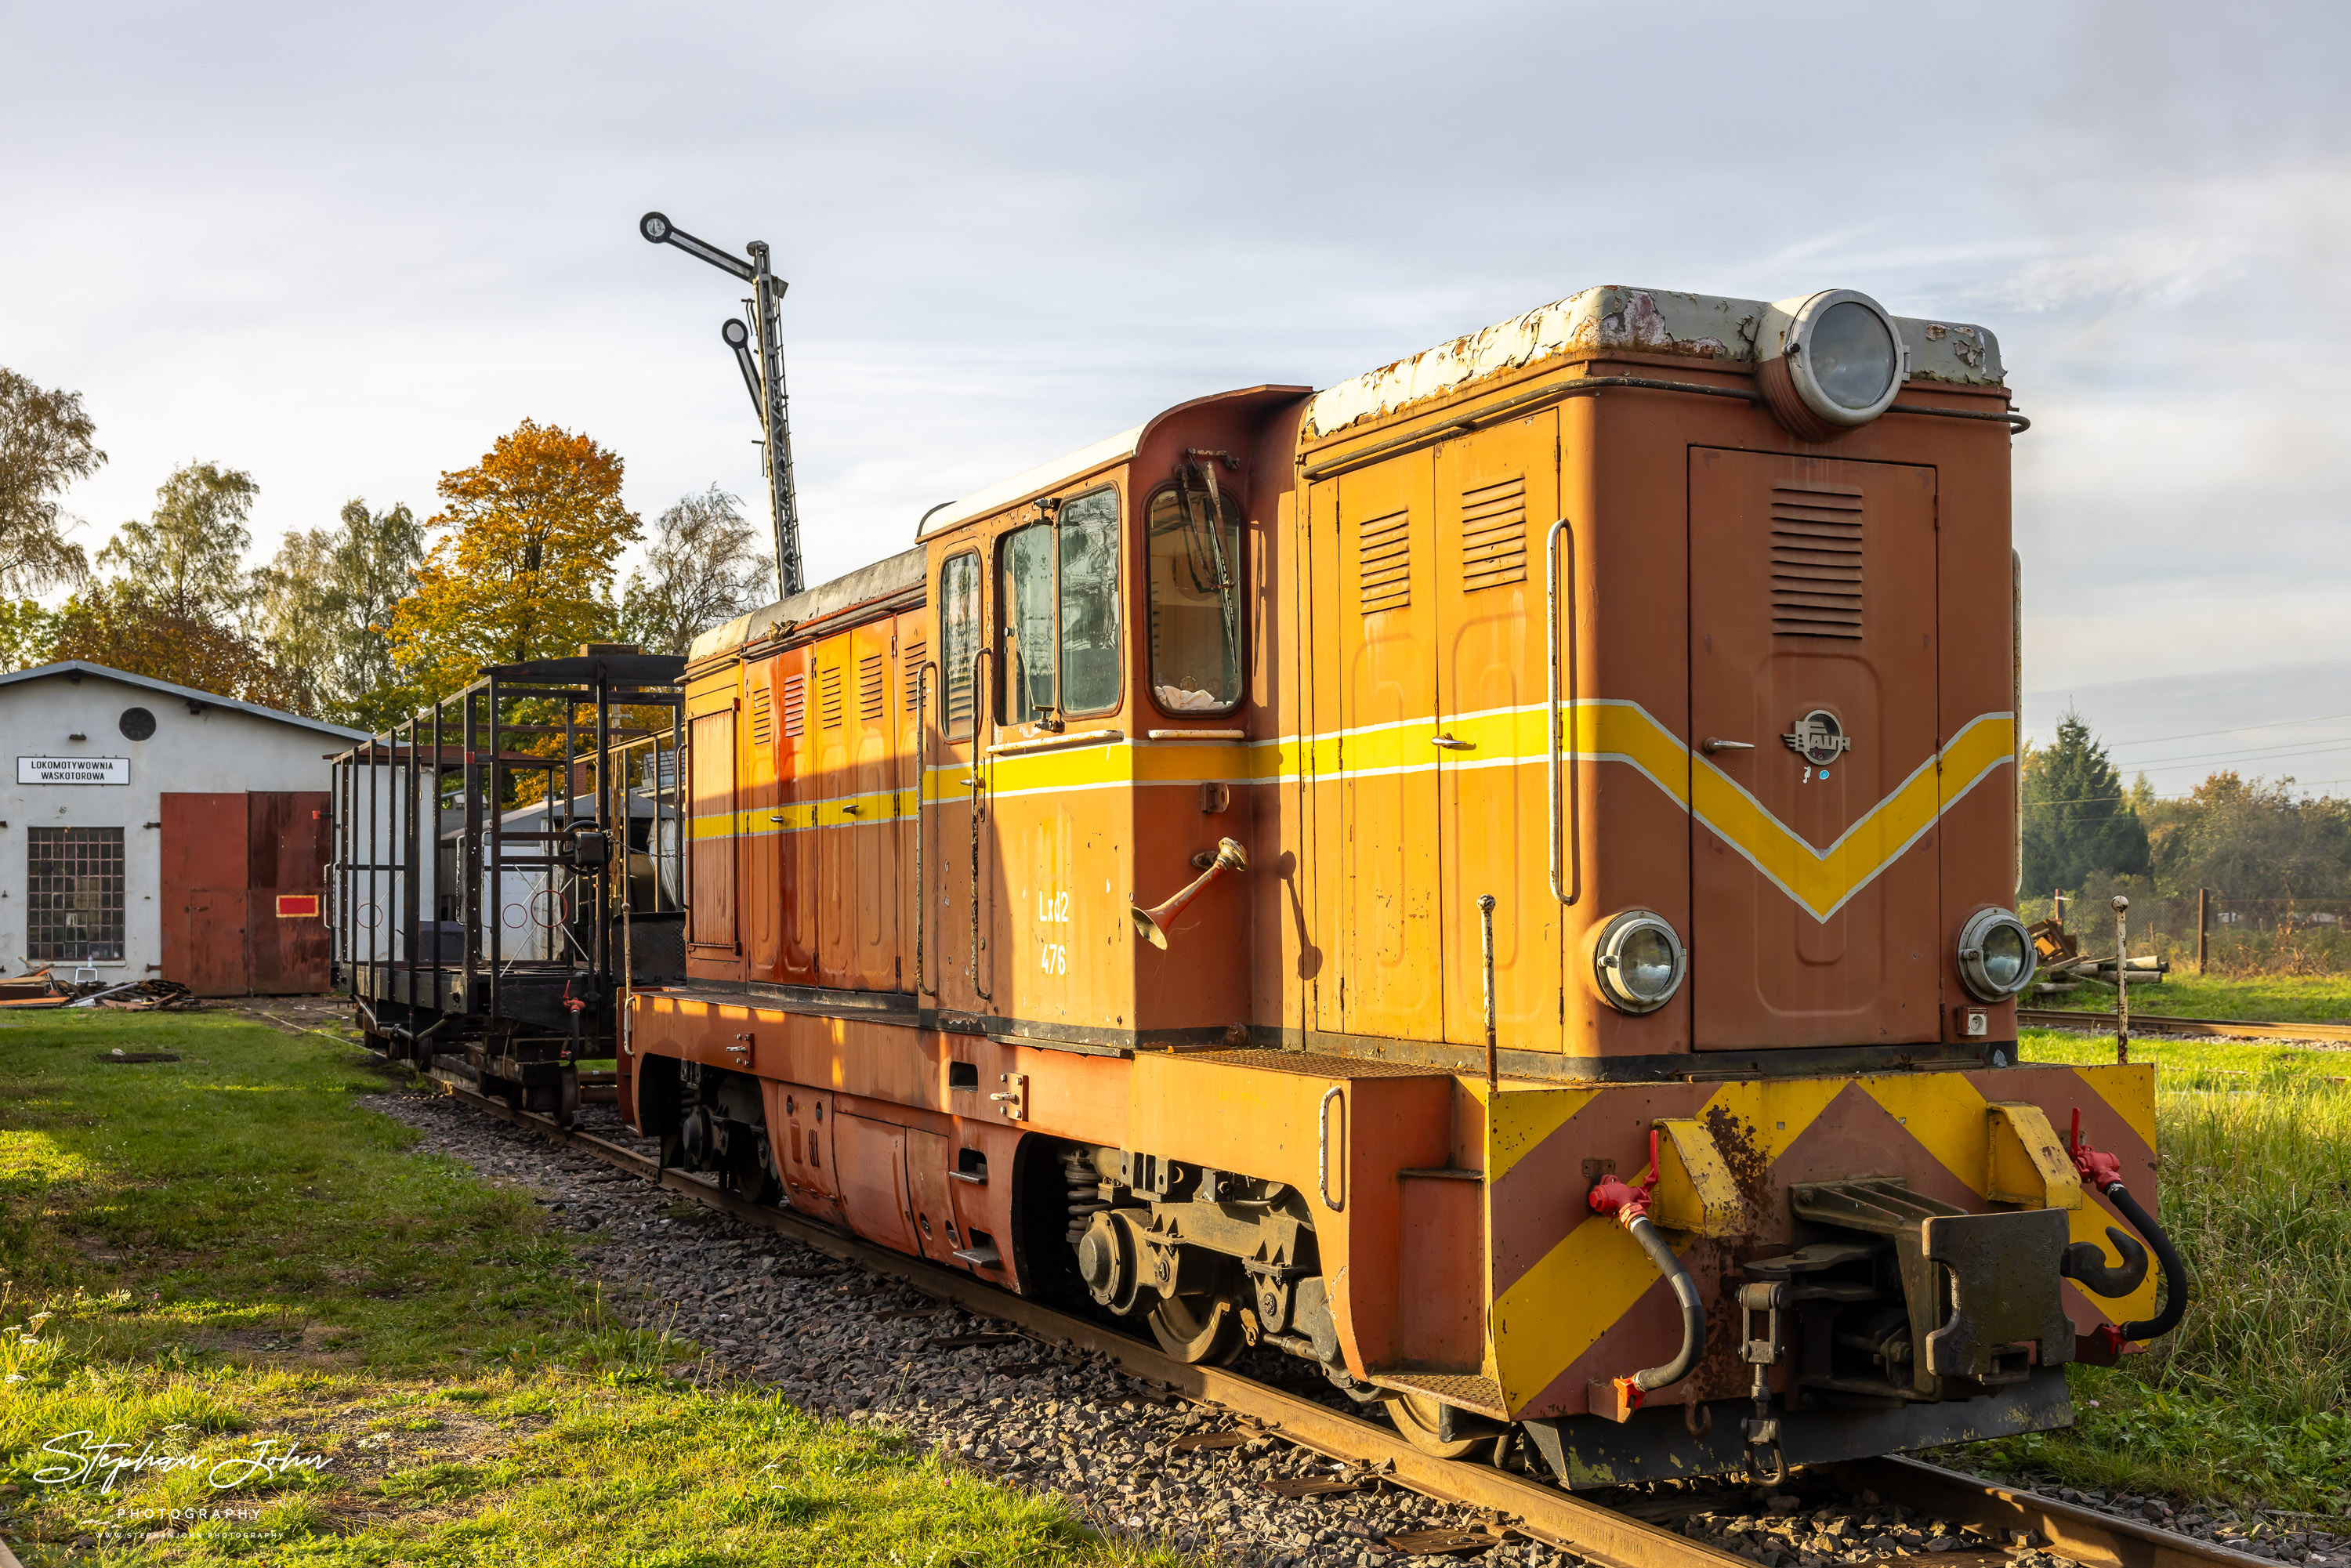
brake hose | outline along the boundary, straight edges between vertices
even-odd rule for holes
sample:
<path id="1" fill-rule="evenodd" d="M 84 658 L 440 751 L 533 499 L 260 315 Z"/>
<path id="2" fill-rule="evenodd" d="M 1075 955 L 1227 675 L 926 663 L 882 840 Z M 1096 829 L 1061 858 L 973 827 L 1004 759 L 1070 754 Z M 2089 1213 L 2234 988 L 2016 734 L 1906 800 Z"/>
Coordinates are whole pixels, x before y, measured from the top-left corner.
<path id="1" fill-rule="evenodd" d="M 1703 1349 L 1707 1335 L 1706 1314 L 1696 1286 L 1671 1246 L 1646 1214 L 1656 1179 L 1659 1134 L 1654 1126 L 1650 1133 L 1650 1176 L 1638 1187 L 1631 1186 L 1611 1175 L 1593 1186 L 1587 1201 L 1593 1213 L 1612 1214 L 1632 1235 L 1669 1285 L 1680 1307 L 1683 1323 L 1683 1342 L 1676 1355 L 1667 1363 L 1614 1381 L 1624 1393 L 1626 1408 L 1638 1408 L 1644 1396 L 1681 1380 L 1691 1371 Z"/>
<path id="2" fill-rule="evenodd" d="M 2085 1183 L 2105 1196 L 2151 1247 L 2161 1268 L 2164 1285 L 2164 1305 L 2153 1319 L 2102 1327 L 2101 1335 L 2117 1342 L 2151 1340 L 2175 1329 L 2183 1317 L 2189 1292 L 2185 1264 L 2161 1227 L 2132 1197 L 2122 1179 L 2119 1157 L 2092 1149 L 2081 1134 L 2079 1108 L 2074 1109 L 2067 1151 Z"/>

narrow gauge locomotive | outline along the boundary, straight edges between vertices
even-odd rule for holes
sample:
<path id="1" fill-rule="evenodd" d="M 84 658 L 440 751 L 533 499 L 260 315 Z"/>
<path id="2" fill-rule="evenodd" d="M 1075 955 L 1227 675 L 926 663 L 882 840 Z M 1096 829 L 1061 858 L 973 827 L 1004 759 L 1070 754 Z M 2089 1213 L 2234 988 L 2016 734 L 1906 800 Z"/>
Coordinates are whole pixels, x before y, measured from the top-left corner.
<path id="1" fill-rule="evenodd" d="M 926 517 L 914 549 L 744 617 L 696 642 L 684 672 L 688 830 L 684 977 L 622 995 L 622 1113 L 676 1163 L 873 1240 L 1005 1286 L 1135 1317 L 1179 1357 L 1222 1361 L 1252 1345 L 1299 1355 L 1435 1453 L 1499 1454 L 1522 1437 L 1568 1485 L 1781 1466 L 2053 1427 L 2071 1419 L 2062 1367 L 2166 1332 L 2185 1298 L 2178 1260 L 2155 1228 L 2152 1068 L 2019 1065 L 2013 1001 L 2032 967 L 2016 915 L 2016 656 L 2008 400 L 1996 340 L 1979 326 L 1897 318 L 1850 289 L 1776 303 L 1600 287 L 1322 391 L 1271 384 L 1197 399 Z"/>

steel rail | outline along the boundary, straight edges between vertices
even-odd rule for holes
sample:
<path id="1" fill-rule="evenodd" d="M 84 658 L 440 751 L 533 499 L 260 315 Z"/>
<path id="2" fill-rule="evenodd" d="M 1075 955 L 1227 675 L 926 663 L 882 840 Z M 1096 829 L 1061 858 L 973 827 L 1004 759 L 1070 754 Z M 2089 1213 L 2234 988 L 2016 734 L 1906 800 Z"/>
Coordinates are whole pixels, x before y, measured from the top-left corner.
<path id="1" fill-rule="evenodd" d="M 2252 1039 L 2305 1040 L 2351 1043 L 2351 1023 L 2308 1023 L 2190 1018 L 2134 1012 L 2129 1022 L 2134 1034 L 2162 1033 Z M 2103 1011 L 2019 1009 L 2018 1023 L 2109 1030 L 2116 1026 L 2117 1015 Z"/>
<path id="2" fill-rule="evenodd" d="M 1111 1326 L 1063 1313 L 965 1273 L 854 1239 L 781 1209 L 757 1204 L 591 1134 L 580 1133 L 434 1076 L 432 1082 L 450 1096 L 562 1146 L 575 1149 L 744 1221 L 1038 1337 L 1103 1354 L 1131 1375 L 1261 1424 L 1266 1434 L 1346 1463 L 1384 1467 L 1379 1476 L 1434 1500 L 1500 1515 L 1507 1530 L 1573 1553 L 1597 1568 L 1751 1568 L 1750 1561 L 1544 1483 L 1478 1463 L 1437 1458 L 1387 1427 L 1291 1395 L 1221 1367 L 1180 1362 Z M 1813 1468 L 1799 1474 L 1823 1475 L 1994 1534 L 2031 1529 L 2055 1552 L 2091 1568 L 2183 1568 L 2189 1564 L 2246 1564 L 2265 1560 L 1912 1459 L 1891 1456 Z"/>
<path id="3" fill-rule="evenodd" d="M 2026 1491 L 2021 1491 L 1915 1459 L 1890 1456 L 1823 1468 L 1850 1484 L 1940 1516 L 1972 1522 L 1995 1533 L 2028 1530 L 2037 1532 L 2050 1552 L 2092 1568 L 2180 1568 L 2187 1564 L 2244 1564 L 2268 1560 Z"/>

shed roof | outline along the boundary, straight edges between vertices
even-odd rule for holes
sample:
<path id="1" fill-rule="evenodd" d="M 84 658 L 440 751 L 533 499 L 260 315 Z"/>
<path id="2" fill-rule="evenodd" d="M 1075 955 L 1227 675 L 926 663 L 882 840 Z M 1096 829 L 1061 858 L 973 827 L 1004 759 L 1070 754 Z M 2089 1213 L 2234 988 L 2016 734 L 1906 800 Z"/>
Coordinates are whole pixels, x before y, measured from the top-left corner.
<path id="1" fill-rule="evenodd" d="M 47 677 L 97 676 L 163 694 L 183 700 L 251 715 L 352 740 L 366 740 L 367 732 L 197 689 L 77 658 L 0 674 L 0 687 Z"/>

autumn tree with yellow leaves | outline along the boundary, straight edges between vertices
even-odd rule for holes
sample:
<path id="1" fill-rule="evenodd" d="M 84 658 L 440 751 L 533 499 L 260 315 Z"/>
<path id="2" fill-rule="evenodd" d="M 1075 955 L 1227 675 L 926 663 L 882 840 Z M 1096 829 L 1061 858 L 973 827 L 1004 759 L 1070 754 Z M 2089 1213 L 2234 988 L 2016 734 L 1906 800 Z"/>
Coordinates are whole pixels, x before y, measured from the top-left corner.
<path id="1" fill-rule="evenodd" d="M 471 468 L 444 473 L 437 487 L 445 506 L 426 526 L 439 537 L 415 574 L 415 590 L 397 605 L 390 632 L 394 661 L 415 675 L 422 702 L 454 693 L 476 679 L 481 666 L 569 654 L 578 644 L 609 638 L 619 616 L 611 596 L 618 557 L 641 534 L 640 519 L 621 502 L 623 461 L 588 436 L 526 419 Z"/>

